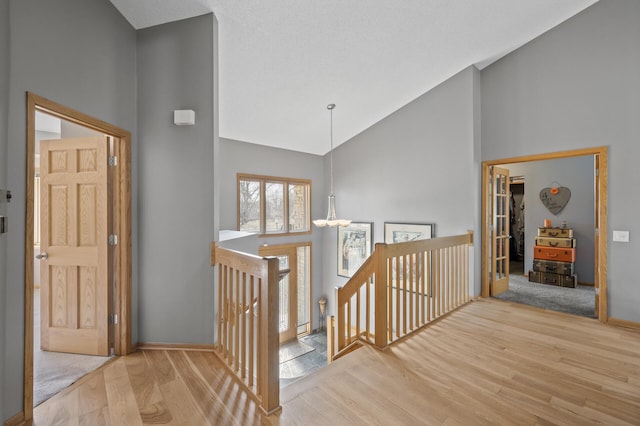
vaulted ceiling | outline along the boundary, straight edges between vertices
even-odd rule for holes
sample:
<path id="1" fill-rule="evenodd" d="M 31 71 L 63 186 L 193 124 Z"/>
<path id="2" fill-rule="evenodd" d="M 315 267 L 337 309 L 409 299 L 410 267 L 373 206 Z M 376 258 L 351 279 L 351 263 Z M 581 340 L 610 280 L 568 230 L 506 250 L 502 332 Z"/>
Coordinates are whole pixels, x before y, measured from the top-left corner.
<path id="1" fill-rule="evenodd" d="M 334 144 L 339 145 L 470 65 L 483 68 L 593 4 L 595 0 L 324 0 L 110 0 L 137 30 L 138 29 L 213 12 L 219 21 L 220 105 L 220 137 L 322 155 L 329 150 L 329 113 L 325 107 L 330 103 L 337 104 L 334 114 Z"/>

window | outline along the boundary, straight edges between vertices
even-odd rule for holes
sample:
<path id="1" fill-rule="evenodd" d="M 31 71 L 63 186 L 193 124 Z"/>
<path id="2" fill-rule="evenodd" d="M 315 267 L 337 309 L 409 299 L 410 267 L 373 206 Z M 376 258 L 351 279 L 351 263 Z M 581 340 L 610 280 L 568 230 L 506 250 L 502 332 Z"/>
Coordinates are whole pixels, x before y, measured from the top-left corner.
<path id="1" fill-rule="evenodd" d="M 255 232 L 268 235 L 295 233 L 310 233 L 310 200 L 311 184 L 309 180 L 292 179 L 284 178 L 238 174 L 238 229 L 242 231 Z"/>

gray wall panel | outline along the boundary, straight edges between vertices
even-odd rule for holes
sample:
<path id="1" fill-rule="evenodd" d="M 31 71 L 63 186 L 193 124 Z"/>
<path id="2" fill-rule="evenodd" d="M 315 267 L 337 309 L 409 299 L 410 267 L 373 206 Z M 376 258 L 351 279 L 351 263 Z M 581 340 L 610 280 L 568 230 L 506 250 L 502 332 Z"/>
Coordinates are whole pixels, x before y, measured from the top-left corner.
<path id="1" fill-rule="evenodd" d="M 22 407 L 24 310 L 24 244 L 26 138 L 26 90 L 131 131 L 135 141 L 135 31 L 110 3 L 102 0 L 61 0 L 54 2 L 43 0 L 9 0 L 9 8 L 11 46 L 10 65 L 11 85 L 9 99 L 9 142 L 7 155 L 8 173 L 8 186 L 14 193 L 14 199 L 7 207 L 12 229 L 8 235 L 7 271 L 6 306 L 6 342 L 13 342 L 5 347 L 4 404 L 5 418 L 17 414 Z M 134 304 L 133 330 L 137 329 Z M 133 153 L 135 159 L 135 143 Z"/>
<path id="2" fill-rule="evenodd" d="M 475 229 L 477 242 L 481 239 L 478 230 L 479 199 L 478 190 L 479 165 L 474 159 L 478 141 L 474 139 L 478 132 L 476 89 L 477 69 L 469 67 L 338 147 L 334 152 L 335 188 L 338 217 L 374 223 L 373 235 L 374 243 L 384 241 L 384 222 L 434 223 L 437 237 L 462 234 Z M 330 297 L 327 309 L 334 313 L 334 287 L 344 285 L 347 279 L 337 276 L 337 232 L 329 229 L 324 235 L 323 265 L 325 291 Z M 478 261 L 475 266 L 472 295 L 480 292 Z M 334 124 L 340 119 L 340 104 L 334 111 Z M 328 158 L 324 168 L 328 170 Z"/>
<path id="3" fill-rule="evenodd" d="M 640 156 L 640 80 L 637 73 L 640 68 L 640 2 L 633 0 L 602 0 L 581 13 L 497 62 L 482 71 L 482 159 L 489 160 L 540 153 L 600 146 L 609 146 L 608 240 L 608 286 L 609 316 L 640 323 L 640 289 L 637 285 L 636 259 L 640 249 L 640 227 L 636 219 L 640 214 L 640 194 L 634 186 L 640 179 L 637 161 Z M 630 230 L 630 243 L 611 242 L 612 230 Z"/>
<path id="4" fill-rule="evenodd" d="M 221 172 L 220 184 L 221 204 L 220 216 L 221 220 L 221 229 L 237 229 L 237 173 L 244 173 L 269 176 L 309 179 L 312 181 L 312 198 L 311 203 L 312 219 L 326 218 L 326 208 L 325 201 L 327 194 L 324 189 L 324 165 L 322 157 L 315 155 L 258 145 L 227 139 L 221 139 L 220 150 L 223 163 L 220 168 Z M 267 237 L 259 239 L 259 243 L 273 245 L 311 241 L 312 245 L 312 325 L 314 329 L 319 327 L 319 308 L 317 302 L 322 296 L 328 296 L 323 293 L 322 242 L 323 233 L 327 231 L 312 227 L 312 234 L 287 237 Z"/>
<path id="5" fill-rule="evenodd" d="M 214 270 L 209 263 L 209 243 L 215 240 L 214 183 L 214 112 L 214 50 L 217 24 L 214 16 L 210 14 L 138 31 L 138 67 L 139 193 L 139 334 L 139 342 L 212 344 L 214 340 Z M 177 109 L 194 109 L 197 123 L 192 126 L 173 125 L 173 111 Z"/>
<path id="6" fill-rule="evenodd" d="M 9 35 L 9 2 L 1 0 L 0 5 L 0 189 L 7 189 L 7 154 L 8 132 L 9 64 L 9 50 L 10 46 Z M 0 234 L 0 422 L 9 417 L 9 413 L 5 413 L 5 348 L 7 347 L 5 337 L 5 314 L 7 301 L 6 296 L 7 272 L 7 235 Z M 0 216 L 6 216 L 7 210 L 6 203 L 0 198 Z"/>

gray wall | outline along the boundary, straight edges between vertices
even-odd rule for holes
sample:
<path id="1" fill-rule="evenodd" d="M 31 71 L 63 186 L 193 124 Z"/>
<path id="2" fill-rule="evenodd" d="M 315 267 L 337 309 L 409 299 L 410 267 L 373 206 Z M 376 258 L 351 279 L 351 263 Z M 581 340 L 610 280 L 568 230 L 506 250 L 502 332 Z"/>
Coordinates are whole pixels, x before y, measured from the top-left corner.
<path id="1" fill-rule="evenodd" d="M 237 173 L 245 173 L 272 176 L 307 179 L 312 180 L 312 196 L 311 205 L 312 219 L 326 217 L 326 207 L 324 201 L 327 195 L 323 184 L 324 174 L 322 157 L 315 155 L 274 148 L 221 138 L 220 149 L 220 155 L 224 160 L 220 168 L 220 190 L 221 198 L 220 223 L 221 229 L 237 229 L 237 186 L 236 179 Z M 312 226 L 312 235 L 306 235 L 279 237 L 265 237 L 259 239 L 259 243 L 272 245 L 312 241 L 312 325 L 315 330 L 319 325 L 319 310 L 317 300 L 323 295 L 322 236 L 324 231 Z"/>
<path id="2" fill-rule="evenodd" d="M 7 174 L 8 112 L 9 68 L 9 2 L 0 0 L 0 189 L 7 189 Z M 7 266 L 7 236 L 0 234 L 0 423 L 10 415 L 5 412 L 5 350 L 6 346 L 5 334 L 6 288 Z M 0 215 L 6 216 L 6 203 L 0 198 Z"/>
<path id="3" fill-rule="evenodd" d="M 476 99 L 477 69 L 469 67 L 338 147 L 334 153 L 334 183 L 338 216 L 358 221 L 374 223 L 373 234 L 374 243 L 383 241 L 384 222 L 434 223 L 437 237 L 456 235 L 475 229 L 477 242 L 481 238 L 478 232 L 479 196 L 479 164 L 473 159 L 477 150 L 477 104 Z M 344 285 L 347 279 L 337 276 L 337 233 L 335 229 L 324 231 L 323 268 L 325 272 L 324 289 L 329 298 L 327 310 L 335 313 L 334 287 Z M 479 269 L 475 268 L 472 294 L 480 292 Z M 334 124 L 340 120 L 340 111 L 337 107 L 334 113 Z M 328 171 L 328 159 L 325 167 Z"/>
<path id="4" fill-rule="evenodd" d="M 212 344 L 214 340 L 214 271 L 209 262 L 209 243 L 216 238 L 214 202 L 214 141 L 218 132 L 214 125 L 214 71 L 214 52 L 217 22 L 213 14 L 203 16 L 138 31 L 138 58 L 137 62 L 139 159 L 138 163 L 139 189 L 139 342 Z M 177 126 L 172 123 L 174 109 L 193 109 L 196 113 L 196 124 L 192 126 Z"/>
<path id="5" fill-rule="evenodd" d="M 640 323 L 640 288 L 637 284 L 636 264 L 640 246 L 640 226 L 637 220 L 640 215 L 640 193 L 637 189 L 640 173 L 637 162 L 640 155 L 640 80 L 637 73 L 640 68 L 640 2 L 636 0 L 601 0 L 586 10 L 482 71 L 482 159 L 489 160 L 540 153 L 600 146 L 609 146 L 608 251 L 608 288 L 609 316 Z M 630 243 L 611 242 L 612 230 L 630 230 Z"/>
<path id="6" fill-rule="evenodd" d="M 4 419 L 22 411 L 23 379 L 24 292 L 24 247 L 26 137 L 26 91 L 32 92 L 133 132 L 135 141 L 135 31 L 108 1 L 100 0 L 9 0 L 10 38 L 10 52 L 9 142 L 7 155 L 8 173 L 8 187 L 14 192 L 14 199 L 8 206 L 8 214 L 11 225 L 9 235 L 0 238 L 8 240 L 6 297 L 4 311 L 6 318 L 6 341 L 9 345 L 2 345 L 5 355 L 3 385 Z M 134 304 L 134 317 L 133 330 L 137 329 Z M 6 15 L 4 9 L 0 15 L 4 21 Z M 133 153 L 135 162 L 135 144 Z"/>
<path id="7" fill-rule="evenodd" d="M 564 220 L 574 231 L 574 236 L 577 240 L 576 259 L 576 271 L 579 282 L 594 283 L 595 208 L 594 189 L 595 181 L 593 155 L 543 161 L 509 164 L 502 166 L 510 169 L 510 176 L 525 176 L 524 192 L 525 220 L 525 244 L 524 248 L 525 256 L 525 275 L 533 266 L 533 249 L 538 228 L 543 226 L 544 219 L 551 219 L 554 227 L 561 226 Z M 570 200 L 563 210 L 556 215 L 552 214 L 542 203 L 539 196 L 540 191 L 544 188 L 559 185 L 570 188 L 571 194 Z"/>

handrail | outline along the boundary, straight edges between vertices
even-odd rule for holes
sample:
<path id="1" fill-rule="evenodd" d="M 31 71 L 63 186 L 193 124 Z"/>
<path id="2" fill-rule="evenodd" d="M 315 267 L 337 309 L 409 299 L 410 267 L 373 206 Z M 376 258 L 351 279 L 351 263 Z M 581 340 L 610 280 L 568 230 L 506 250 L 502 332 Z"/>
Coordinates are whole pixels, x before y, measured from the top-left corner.
<path id="1" fill-rule="evenodd" d="M 214 243 L 211 243 L 211 265 L 218 267 L 217 322 L 217 339 L 214 352 L 224 364 L 238 379 L 267 415 L 273 414 L 281 409 L 279 401 L 279 341 L 278 318 L 278 296 L 279 266 L 277 258 L 264 258 L 219 247 Z"/>
<path id="2" fill-rule="evenodd" d="M 330 335 L 338 343 L 330 342 L 330 348 L 336 348 L 328 354 L 328 359 L 336 359 L 354 340 L 361 340 L 382 349 L 391 343 L 421 328 L 436 319 L 469 301 L 470 248 L 473 244 L 473 231 L 466 234 L 394 244 L 376 243 L 374 252 L 342 288 L 336 288 L 336 326 Z"/>

